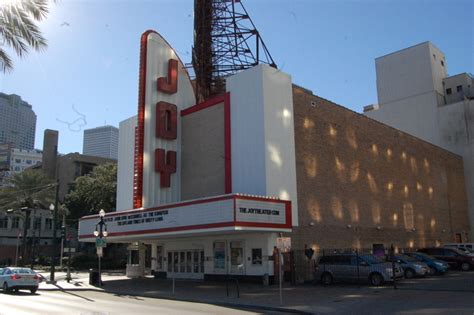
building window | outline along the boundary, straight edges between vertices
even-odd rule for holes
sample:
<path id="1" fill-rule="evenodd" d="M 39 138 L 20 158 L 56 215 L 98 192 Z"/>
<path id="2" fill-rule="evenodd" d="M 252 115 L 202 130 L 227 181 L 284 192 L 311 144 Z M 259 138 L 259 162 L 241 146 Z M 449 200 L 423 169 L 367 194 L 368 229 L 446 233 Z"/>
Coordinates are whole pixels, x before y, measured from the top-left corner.
<path id="1" fill-rule="evenodd" d="M 15 159 L 15 163 L 21 163 L 21 159 Z"/>
<path id="2" fill-rule="evenodd" d="M 448 94 L 448 95 L 452 94 L 452 92 L 451 88 L 447 88 L 449 89 L 446 89 L 446 94 Z"/>
<path id="3" fill-rule="evenodd" d="M 433 57 L 436 61 L 436 56 L 437 55 L 433 54 Z"/>
<path id="4" fill-rule="evenodd" d="M 461 92 L 463 90 L 462 85 L 458 85 L 457 88 L 456 86 L 457 92 Z"/>
<path id="5" fill-rule="evenodd" d="M 32 161 L 30 160 L 26 160 L 26 164 L 32 164 Z"/>
<path id="6" fill-rule="evenodd" d="M 444 68 L 444 62 L 445 61 L 441 60 L 441 64 Z"/>
<path id="7" fill-rule="evenodd" d="M 0 229 L 6 229 L 8 226 L 8 218 L 6 217 L 0 217 Z"/>
<path id="8" fill-rule="evenodd" d="M 40 230 L 41 228 L 41 217 L 37 218 L 34 218 L 34 230 Z"/>
<path id="9" fill-rule="evenodd" d="M 45 227 L 47 230 L 51 230 L 52 228 L 52 222 L 53 220 L 49 218 L 46 218 L 45 221 Z"/>
<path id="10" fill-rule="evenodd" d="M 19 172 L 21 169 L 19 166 L 15 166 L 15 171 Z"/>
<path id="11" fill-rule="evenodd" d="M 13 217 L 12 220 L 12 227 L 10 228 L 14 229 L 18 229 L 19 228 L 19 224 L 20 218 L 18 217 Z"/>

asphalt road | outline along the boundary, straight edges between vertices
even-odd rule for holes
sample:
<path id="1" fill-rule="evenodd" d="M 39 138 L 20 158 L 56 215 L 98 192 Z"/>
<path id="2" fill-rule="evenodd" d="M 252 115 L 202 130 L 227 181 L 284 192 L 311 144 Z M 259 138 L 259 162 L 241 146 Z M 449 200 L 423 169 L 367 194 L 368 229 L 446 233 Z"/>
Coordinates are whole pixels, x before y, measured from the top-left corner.
<path id="1" fill-rule="evenodd" d="M 259 312 L 243 311 L 237 309 L 222 307 L 206 304 L 186 302 L 121 295 L 107 293 L 88 291 L 63 292 L 59 291 L 39 291 L 33 295 L 26 291 L 20 291 L 19 293 L 11 294 L 0 294 L 0 315 L 65 314 L 71 315 L 75 314 L 88 315 L 129 314 L 135 315 L 148 314 L 262 314 Z"/>

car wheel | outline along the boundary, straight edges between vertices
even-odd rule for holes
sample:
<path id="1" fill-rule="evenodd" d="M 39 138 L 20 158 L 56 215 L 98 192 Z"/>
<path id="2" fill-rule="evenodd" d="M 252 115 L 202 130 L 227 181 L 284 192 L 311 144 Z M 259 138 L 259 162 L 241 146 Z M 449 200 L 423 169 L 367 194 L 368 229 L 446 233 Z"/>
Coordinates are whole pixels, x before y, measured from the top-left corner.
<path id="1" fill-rule="evenodd" d="M 415 273 L 412 269 L 406 269 L 405 272 L 405 278 L 410 279 L 414 277 Z"/>
<path id="2" fill-rule="evenodd" d="M 3 292 L 6 293 L 10 292 L 10 290 L 7 283 L 5 281 L 3 284 Z"/>
<path id="3" fill-rule="evenodd" d="M 429 267 L 429 275 L 435 275 L 436 273 L 436 269 L 432 267 Z"/>
<path id="4" fill-rule="evenodd" d="M 30 289 L 31 294 L 35 294 L 38 288 L 32 288 L 34 289 Z"/>
<path id="5" fill-rule="evenodd" d="M 461 265 L 461 269 L 464 271 L 468 271 L 470 270 L 470 266 L 469 264 L 465 262 L 466 263 L 462 263 Z"/>
<path id="6" fill-rule="evenodd" d="M 370 284 L 374 286 L 380 286 L 383 282 L 383 277 L 378 273 L 373 273 L 375 274 L 371 274 L 369 278 Z"/>
<path id="7" fill-rule="evenodd" d="M 321 276 L 321 280 L 322 284 L 327 285 L 328 285 L 332 284 L 333 280 L 333 278 L 330 273 L 325 273 Z"/>

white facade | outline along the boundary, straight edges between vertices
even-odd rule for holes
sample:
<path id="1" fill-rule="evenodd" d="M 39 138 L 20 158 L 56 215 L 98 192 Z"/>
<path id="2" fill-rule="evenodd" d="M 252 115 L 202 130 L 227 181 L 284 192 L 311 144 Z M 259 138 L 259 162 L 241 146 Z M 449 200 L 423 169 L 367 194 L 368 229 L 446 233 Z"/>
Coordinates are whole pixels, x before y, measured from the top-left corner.
<path id="1" fill-rule="evenodd" d="M 8 185 L 8 180 L 12 175 L 16 173 L 20 173 L 29 168 L 37 164 L 42 162 L 42 151 L 34 149 L 35 150 L 17 149 L 10 149 L 10 153 L 8 158 L 10 163 L 9 170 L 0 173 L 0 187 Z"/>
<path id="2" fill-rule="evenodd" d="M 267 65 L 260 65 L 227 78 L 227 90 L 230 94 L 231 104 L 232 181 L 233 192 L 270 196 L 292 201 L 292 215 L 293 225 L 298 225 L 296 183 L 296 174 L 293 113 L 293 101 L 291 77 L 284 73 Z"/>
<path id="3" fill-rule="evenodd" d="M 118 128 L 111 126 L 103 126 L 84 130 L 83 147 L 83 154 L 86 155 L 114 159 L 118 159 Z"/>
<path id="4" fill-rule="evenodd" d="M 437 95 L 444 96 L 444 91 L 442 81 L 446 77 L 447 69 L 444 54 L 430 42 L 425 42 L 375 59 L 376 66 L 378 102 L 381 106 L 390 106 L 394 103 L 403 99 L 416 96 L 433 93 Z"/>
<path id="5" fill-rule="evenodd" d="M 42 151 L 38 150 L 30 150 L 16 149 L 12 149 L 11 160 L 11 166 L 10 170 L 14 173 L 18 173 L 41 162 L 42 160 Z"/>
<path id="6" fill-rule="evenodd" d="M 446 72 L 447 64 L 443 53 L 428 41 L 376 59 L 378 106 L 366 107 L 363 113 L 371 118 L 403 131 L 462 156 L 464 161 L 464 168 L 470 218 L 471 232 L 474 227 L 474 107 L 472 77 L 466 73 L 447 77 Z"/>
<path id="7" fill-rule="evenodd" d="M 117 176 L 120 180 L 117 183 L 117 199 L 116 207 L 117 211 L 133 209 L 133 186 L 134 164 L 135 131 L 137 124 L 137 116 L 132 117 L 120 122 L 119 127 L 119 141 L 118 150 L 119 154 L 118 165 L 118 172 Z"/>

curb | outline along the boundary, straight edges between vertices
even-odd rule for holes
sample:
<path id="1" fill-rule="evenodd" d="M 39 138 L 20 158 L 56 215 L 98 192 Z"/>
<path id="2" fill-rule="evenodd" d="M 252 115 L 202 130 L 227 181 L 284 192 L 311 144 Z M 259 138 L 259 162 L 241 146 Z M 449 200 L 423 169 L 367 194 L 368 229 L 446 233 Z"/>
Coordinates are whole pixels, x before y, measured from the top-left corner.
<path id="1" fill-rule="evenodd" d="M 87 291 L 96 292 L 116 294 L 150 298 L 161 299 L 176 301 L 196 303 L 209 304 L 225 307 L 235 307 L 240 309 L 255 310 L 269 311 L 285 313 L 298 314 L 316 314 L 313 312 L 305 311 L 282 307 L 262 305 L 243 304 L 237 303 L 200 300 L 185 298 L 165 296 L 159 296 L 148 294 L 140 294 L 120 291 L 99 289 L 100 288 L 71 288 L 67 289 L 58 287 L 59 288 L 39 288 L 38 291 L 74 291 L 83 292 Z"/>

